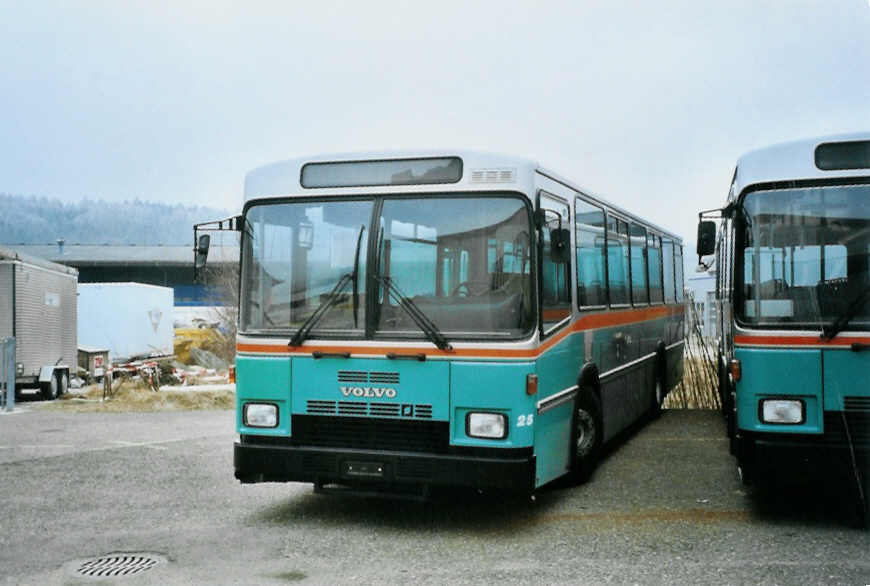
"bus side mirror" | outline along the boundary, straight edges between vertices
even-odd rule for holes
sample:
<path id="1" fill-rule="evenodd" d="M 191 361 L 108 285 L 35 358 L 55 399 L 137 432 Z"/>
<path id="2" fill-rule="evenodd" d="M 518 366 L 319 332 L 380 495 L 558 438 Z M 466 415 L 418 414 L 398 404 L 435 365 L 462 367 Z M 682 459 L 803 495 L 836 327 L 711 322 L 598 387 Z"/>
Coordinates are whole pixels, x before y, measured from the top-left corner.
<path id="1" fill-rule="evenodd" d="M 197 272 L 205 267 L 209 250 L 210 242 L 210 234 L 201 234 L 198 239 L 195 250 L 194 268 Z"/>
<path id="2" fill-rule="evenodd" d="M 550 231 L 550 260 L 556 263 L 567 263 L 570 259 L 570 233 L 568 229 L 561 228 L 557 228 Z"/>
<path id="3" fill-rule="evenodd" d="M 714 253 L 715 249 L 716 223 L 712 221 L 706 220 L 699 222 L 698 226 L 696 251 L 699 257 L 706 256 Z"/>

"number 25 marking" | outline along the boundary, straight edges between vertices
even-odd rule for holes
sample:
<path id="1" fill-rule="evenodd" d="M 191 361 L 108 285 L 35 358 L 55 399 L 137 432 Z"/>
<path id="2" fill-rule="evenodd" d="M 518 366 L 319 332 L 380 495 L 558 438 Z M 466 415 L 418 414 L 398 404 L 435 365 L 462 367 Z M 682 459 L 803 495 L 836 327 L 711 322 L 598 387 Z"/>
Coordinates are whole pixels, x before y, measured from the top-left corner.
<path id="1" fill-rule="evenodd" d="M 517 421 L 516 427 L 532 426 L 534 421 L 534 414 L 529 414 L 527 415 L 519 415 Z"/>

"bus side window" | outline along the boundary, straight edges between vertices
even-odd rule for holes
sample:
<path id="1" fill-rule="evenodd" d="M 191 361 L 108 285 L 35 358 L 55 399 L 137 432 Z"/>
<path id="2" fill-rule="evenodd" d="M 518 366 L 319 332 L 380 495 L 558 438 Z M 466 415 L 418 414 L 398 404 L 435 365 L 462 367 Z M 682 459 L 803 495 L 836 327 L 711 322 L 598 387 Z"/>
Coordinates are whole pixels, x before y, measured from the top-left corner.
<path id="1" fill-rule="evenodd" d="M 611 304 L 629 304 L 629 261 L 628 226 L 626 222 L 619 220 L 608 215 L 607 219 L 608 275 L 609 296 Z"/>
<path id="2" fill-rule="evenodd" d="M 663 271 L 664 297 L 666 303 L 673 303 L 675 300 L 675 285 L 674 280 L 675 276 L 674 269 L 674 243 L 670 240 L 666 240 L 662 241 Z"/>
<path id="3" fill-rule="evenodd" d="M 542 194 L 540 201 L 541 208 L 549 211 L 545 214 L 546 223 L 541 231 L 543 247 L 541 274 L 542 284 L 542 321 L 544 333 L 570 315 L 571 311 L 570 270 L 570 262 L 555 262 L 551 256 L 551 248 L 550 235 L 551 231 L 559 228 L 566 229 L 570 228 L 568 206 L 560 201 L 553 199 Z"/>
<path id="4" fill-rule="evenodd" d="M 661 303 L 663 300 L 662 275 L 661 238 L 655 235 L 649 235 L 647 247 L 648 254 L 647 258 L 648 262 L 649 280 L 650 302 L 655 303 Z"/>
<path id="5" fill-rule="evenodd" d="M 632 299 L 635 305 L 647 305 L 649 300 L 647 286 L 647 253 L 646 249 L 647 239 L 647 234 L 646 229 L 642 226 L 632 223 L 631 225 L 630 252 L 632 292 Z"/>
<path id="6" fill-rule="evenodd" d="M 605 249 L 605 233 L 604 214 L 603 210 L 580 199 L 575 199 L 576 260 L 577 266 L 577 302 L 579 307 L 592 307 L 606 305 L 607 297 L 604 253 Z"/>
<path id="7" fill-rule="evenodd" d="M 675 276 L 676 302 L 683 303 L 684 288 L 683 279 L 683 270 L 682 245 L 675 245 L 675 260 L 674 264 Z"/>

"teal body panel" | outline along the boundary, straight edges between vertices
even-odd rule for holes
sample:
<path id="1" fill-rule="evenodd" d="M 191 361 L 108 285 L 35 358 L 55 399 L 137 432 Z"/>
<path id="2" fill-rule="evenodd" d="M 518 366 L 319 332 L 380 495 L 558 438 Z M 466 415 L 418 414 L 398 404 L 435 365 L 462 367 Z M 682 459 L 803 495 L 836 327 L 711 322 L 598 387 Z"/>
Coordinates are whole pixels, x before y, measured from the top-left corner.
<path id="1" fill-rule="evenodd" d="M 237 382 L 236 387 L 236 407 L 237 429 L 240 434 L 252 434 L 282 436 L 289 436 L 291 432 L 289 412 L 291 381 L 291 360 L 287 357 L 261 357 L 237 356 L 236 361 Z M 243 412 L 242 405 L 249 401 L 273 403 L 278 406 L 279 414 L 278 426 L 272 429 L 250 428 L 243 425 L 242 416 Z"/>
<path id="2" fill-rule="evenodd" d="M 541 486 L 567 473 L 569 463 L 572 429 L 573 401 L 537 414 L 535 429 L 536 477 L 536 486 Z M 537 362 L 537 371 L 539 379 L 538 402 L 577 384 L 579 374 L 584 361 L 584 340 L 585 332 L 578 332 L 570 335 L 540 357 Z"/>
<path id="3" fill-rule="evenodd" d="M 485 447 L 527 447 L 533 445 L 535 424 L 535 396 L 526 395 L 526 376 L 534 372 L 534 362 L 467 362 L 453 361 L 451 365 L 451 382 L 450 403 L 453 415 L 451 419 L 451 445 Z M 507 438 L 501 440 L 490 440 L 468 437 L 465 427 L 467 414 L 473 411 L 500 412 L 507 416 L 509 429 Z"/>
<path id="4" fill-rule="evenodd" d="M 773 349 L 737 348 L 734 355 L 741 362 L 742 375 L 736 386 L 738 425 L 739 429 L 757 432 L 819 434 L 823 433 L 822 351 L 814 349 Z M 783 397 L 801 399 L 805 402 L 806 420 L 803 424 L 763 424 L 758 414 L 759 401 L 766 398 L 778 398 Z"/>
<path id="5" fill-rule="evenodd" d="M 310 412 L 307 401 L 320 401 L 351 402 L 370 406 L 387 404 L 411 407 L 399 412 L 398 418 L 409 419 L 419 418 L 418 405 L 431 406 L 431 416 L 426 419 L 448 421 L 450 414 L 449 392 L 450 386 L 450 363 L 443 361 L 418 361 L 357 358 L 317 358 L 293 356 L 292 399 L 293 413 L 304 414 Z M 335 415 L 360 415 L 352 410 L 344 412 L 338 410 Z"/>
<path id="6" fill-rule="evenodd" d="M 638 419 L 652 404 L 652 386 L 657 366 L 656 350 L 660 342 L 673 343 L 681 330 L 681 315 L 660 318 L 568 333 L 535 359 L 463 359 L 391 360 L 386 358 L 286 356 L 278 354 L 258 356 L 241 353 L 237 356 L 237 431 L 243 435 L 292 436 L 290 415 L 318 415 L 440 421 L 449 422 L 449 444 L 456 447 L 513 449 L 532 447 L 535 459 L 535 488 L 548 483 L 568 473 L 571 459 L 574 398 L 538 412 L 538 403 L 576 386 L 584 363 L 595 362 L 602 374 L 610 368 L 616 371 L 600 388 L 605 441 Z M 508 436 L 503 439 L 470 438 L 466 431 L 466 416 L 473 411 L 504 413 L 508 421 Z M 279 426 L 274 429 L 247 428 L 242 423 L 242 409 L 246 401 L 271 402 L 279 406 Z M 538 391 L 534 396 L 526 393 L 527 375 L 538 375 Z M 638 361 L 626 370 L 619 368 L 632 361 Z M 680 372 L 682 364 L 674 364 L 671 369 Z"/>
<path id="7" fill-rule="evenodd" d="M 359 358 L 343 359 L 296 357 L 263 357 L 237 356 L 237 428 L 239 433 L 257 435 L 291 435 L 289 414 L 310 414 L 309 401 L 317 401 L 319 410 L 324 402 L 366 404 L 369 408 L 388 404 L 416 406 L 422 404 L 431 405 L 431 416 L 426 420 L 450 421 L 451 445 L 512 448 L 533 446 L 536 396 L 526 395 L 526 376 L 534 372 L 535 362 L 399 361 Z M 471 410 L 503 413 L 508 417 L 509 436 L 501 441 L 467 437 L 465 426 L 466 416 Z M 249 401 L 276 403 L 279 407 L 279 426 L 274 429 L 249 428 L 242 424 L 242 405 Z M 398 374 L 398 382 L 338 382 L 339 371 L 355 373 L 389 372 Z M 418 411 L 411 409 L 406 416 L 400 408 L 394 419 L 420 419 Z M 370 396 L 355 396 L 351 390 L 346 397 L 340 388 L 362 390 Z M 336 408 L 330 415 L 361 416 L 356 410 L 342 412 Z M 371 396 L 385 389 L 397 391 L 395 397 Z"/>
<path id="8" fill-rule="evenodd" d="M 870 351 L 854 352 L 848 348 L 833 350 L 823 350 L 824 380 L 824 410 L 829 411 L 845 411 L 844 397 L 870 397 Z"/>

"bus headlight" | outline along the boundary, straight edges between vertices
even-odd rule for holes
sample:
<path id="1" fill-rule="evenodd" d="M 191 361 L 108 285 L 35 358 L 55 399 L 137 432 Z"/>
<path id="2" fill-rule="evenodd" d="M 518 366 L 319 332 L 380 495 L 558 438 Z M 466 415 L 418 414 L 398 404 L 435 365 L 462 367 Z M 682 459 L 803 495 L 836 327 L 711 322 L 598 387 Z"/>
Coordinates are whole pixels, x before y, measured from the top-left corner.
<path id="1" fill-rule="evenodd" d="M 763 423 L 784 424 L 799 424 L 804 422 L 804 406 L 802 401 L 798 400 L 781 400 L 783 399 L 771 400 L 761 400 L 761 418 Z"/>
<path id="2" fill-rule="evenodd" d="M 492 439 L 504 439 L 507 435 L 507 418 L 504 414 L 494 413 L 476 413 L 472 412 L 467 414 L 466 421 L 466 434 L 470 437 Z"/>
<path id="3" fill-rule="evenodd" d="M 244 425 L 249 427 L 270 428 L 275 428 L 278 424 L 278 405 L 261 403 L 248 403 L 244 405 L 243 414 L 243 421 Z"/>

